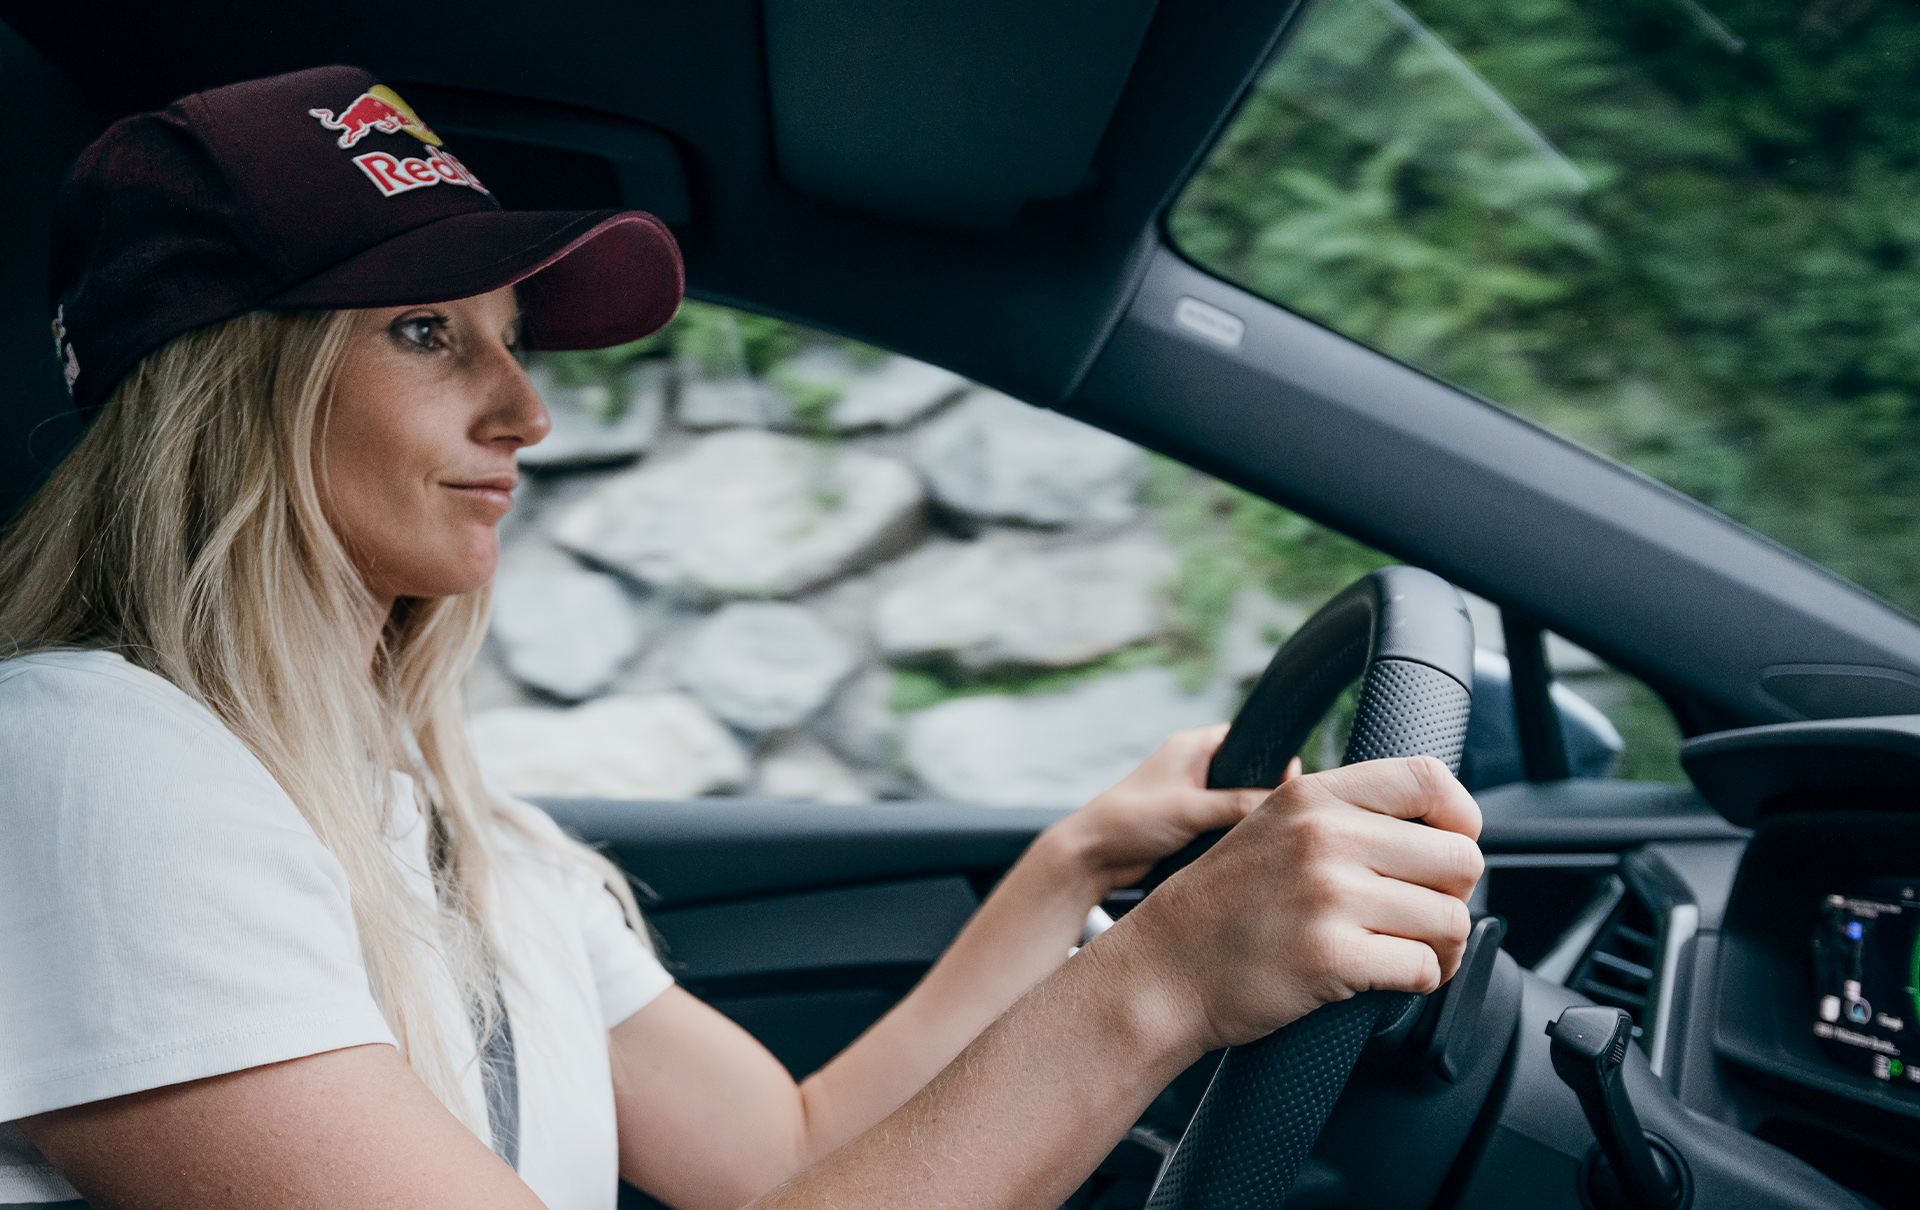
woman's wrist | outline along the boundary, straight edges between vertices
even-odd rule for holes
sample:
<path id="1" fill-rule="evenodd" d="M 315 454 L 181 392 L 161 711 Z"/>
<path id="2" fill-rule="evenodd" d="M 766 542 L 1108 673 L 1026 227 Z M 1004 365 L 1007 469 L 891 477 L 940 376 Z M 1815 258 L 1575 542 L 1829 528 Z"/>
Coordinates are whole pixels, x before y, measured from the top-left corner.
<path id="1" fill-rule="evenodd" d="M 1022 862 L 1032 862 L 1036 873 L 1045 877 L 1049 883 L 1085 900 L 1087 907 L 1097 906 L 1113 889 L 1111 871 L 1103 864 L 1096 839 L 1087 834 L 1076 814 L 1063 820 L 1042 832 L 1030 847 Z"/>
<path id="2" fill-rule="evenodd" d="M 1123 927 L 1125 920 L 1085 948 L 1068 964 L 1096 984 L 1095 996 L 1113 1016 L 1113 1024 L 1124 1032 L 1137 1059 L 1149 1067 L 1164 1065 L 1169 1078 L 1194 1062 L 1209 1048 L 1210 1024 L 1192 985 L 1156 945 L 1151 928 Z"/>

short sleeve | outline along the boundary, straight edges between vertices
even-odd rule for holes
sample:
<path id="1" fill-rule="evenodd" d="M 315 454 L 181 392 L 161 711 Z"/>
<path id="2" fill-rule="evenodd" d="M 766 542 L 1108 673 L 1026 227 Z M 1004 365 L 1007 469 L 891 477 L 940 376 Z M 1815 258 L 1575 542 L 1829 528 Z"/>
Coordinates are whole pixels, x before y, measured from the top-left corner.
<path id="1" fill-rule="evenodd" d="M 650 948 L 629 928 L 619 902 L 603 885 L 586 887 L 581 913 L 584 936 L 595 979 L 604 1018 L 610 1028 L 622 1022 L 658 997 L 674 982 Z"/>
<path id="2" fill-rule="evenodd" d="M 571 917 L 580 931 L 605 1023 L 610 1029 L 647 1005 L 674 983 L 648 944 L 629 927 L 619 902 L 592 868 L 559 852 L 564 847 L 575 845 L 545 811 L 530 803 L 503 797 L 520 828 L 552 855 L 560 856 L 556 872 L 564 884 Z"/>
<path id="3" fill-rule="evenodd" d="M 0 1121 L 353 1045 L 394 1041 L 368 987 L 344 872 L 264 767 L 214 716 L 164 680 L 105 653 L 59 653 L 0 663 L 0 974 Z"/>

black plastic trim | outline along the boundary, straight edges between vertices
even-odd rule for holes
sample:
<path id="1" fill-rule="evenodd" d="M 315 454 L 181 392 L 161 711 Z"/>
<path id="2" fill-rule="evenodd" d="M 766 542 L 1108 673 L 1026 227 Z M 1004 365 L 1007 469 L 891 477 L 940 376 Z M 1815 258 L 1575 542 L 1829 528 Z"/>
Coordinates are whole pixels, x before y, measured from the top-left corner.
<path id="1" fill-rule="evenodd" d="M 544 799 L 539 802 L 566 830 L 601 847 L 652 893 L 651 906 L 659 908 L 808 889 L 971 871 L 999 872 L 1010 866 L 1040 832 L 1067 814 L 1065 810 L 995 808 L 942 803 L 892 802 L 846 806 L 705 799 L 675 802 L 645 802 L 581 799 Z"/>
<path id="2" fill-rule="evenodd" d="M 1078 394 L 1061 409 L 1252 490 L 1544 622 L 1617 666 L 1704 704 L 1694 728 L 1786 721 L 1794 714 L 1762 686 L 1763 673 L 1785 662 L 1882 668 L 1920 676 L 1920 624 L 1853 585 L 1644 475 L 1196 270 L 1164 248 L 1158 252 L 1130 309 Z M 1232 349 L 1178 327 L 1174 308 L 1181 297 L 1193 297 L 1242 319 L 1245 335 Z"/>
<path id="3" fill-rule="evenodd" d="M 663 941 L 662 957 L 673 964 L 677 979 L 692 984 L 819 972 L 930 965 L 940 957 L 979 904 L 966 879 L 951 875 L 752 898 L 736 902 L 653 911 L 648 918 Z"/>
<path id="4" fill-rule="evenodd" d="M 1747 827 L 1774 810 L 1859 809 L 1869 798 L 1875 807 L 1920 812 L 1920 714 L 1776 724 L 1705 735 L 1684 744 L 1681 763 L 1707 800 L 1730 820 Z"/>
<path id="5" fill-rule="evenodd" d="M 1485 821 L 1480 846 L 1489 853 L 1625 851 L 1647 843 L 1681 841 L 1741 841 L 1748 833 L 1730 824 L 1688 787 L 1665 784 L 1591 779 L 1570 779 L 1545 783 L 1512 783 L 1475 793 Z"/>

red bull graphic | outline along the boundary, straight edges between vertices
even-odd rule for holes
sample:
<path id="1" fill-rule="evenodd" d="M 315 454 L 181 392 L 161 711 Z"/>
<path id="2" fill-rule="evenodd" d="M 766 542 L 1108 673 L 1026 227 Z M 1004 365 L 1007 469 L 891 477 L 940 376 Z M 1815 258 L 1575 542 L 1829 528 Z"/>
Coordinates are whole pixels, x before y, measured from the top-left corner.
<path id="1" fill-rule="evenodd" d="M 318 119 L 325 128 L 342 132 L 336 144 L 342 149 L 350 149 L 370 132 L 375 130 L 388 134 L 407 133 L 432 147 L 442 147 L 442 141 L 418 116 L 397 93 L 384 85 L 376 85 L 358 97 L 336 118 L 332 110 L 320 108 L 309 109 L 309 113 Z"/>
<path id="2" fill-rule="evenodd" d="M 353 162 L 371 179 L 384 195 L 390 197 L 403 192 L 443 183 L 459 185 L 485 193 L 491 192 L 444 146 L 435 148 L 424 158 L 399 158 L 384 152 L 373 152 L 354 157 Z"/>

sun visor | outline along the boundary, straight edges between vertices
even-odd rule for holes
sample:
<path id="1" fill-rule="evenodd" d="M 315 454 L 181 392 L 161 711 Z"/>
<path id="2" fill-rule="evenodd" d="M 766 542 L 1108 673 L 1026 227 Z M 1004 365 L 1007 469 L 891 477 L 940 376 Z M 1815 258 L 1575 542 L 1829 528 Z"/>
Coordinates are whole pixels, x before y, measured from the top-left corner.
<path id="1" fill-rule="evenodd" d="M 942 229 L 988 232 L 1008 227 L 1026 201 L 1067 196 L 1087 185 L 1092 157 L 1123 90 L 1158 0 L 787 0 L 764 0 L 770 95 L 778 168 L 788 184 L 804 194 L 876 216 Z"/>

